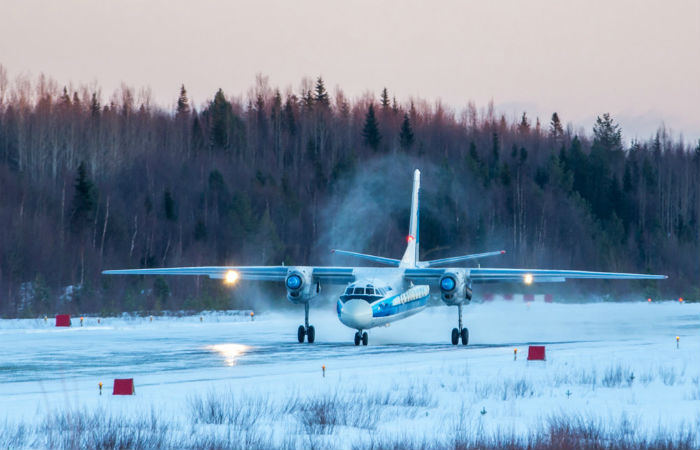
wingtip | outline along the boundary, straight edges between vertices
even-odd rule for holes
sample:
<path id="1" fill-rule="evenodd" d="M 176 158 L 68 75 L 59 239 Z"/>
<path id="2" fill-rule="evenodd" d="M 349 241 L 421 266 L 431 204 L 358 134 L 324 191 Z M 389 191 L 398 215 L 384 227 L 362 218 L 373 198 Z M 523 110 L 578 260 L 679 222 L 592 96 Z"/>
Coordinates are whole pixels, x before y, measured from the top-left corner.
<path id="1" fill-rule="evenodd" d="M 507 252 L 505 250 L 501 250 L 500 252 L 501 254 L 505 254 Z"/>
<path id="2" fill-rule="evenodd" d="M 331 249 L 330 251 L 331 253 L 335 253 L 336 251 L 336 249 Z"/>

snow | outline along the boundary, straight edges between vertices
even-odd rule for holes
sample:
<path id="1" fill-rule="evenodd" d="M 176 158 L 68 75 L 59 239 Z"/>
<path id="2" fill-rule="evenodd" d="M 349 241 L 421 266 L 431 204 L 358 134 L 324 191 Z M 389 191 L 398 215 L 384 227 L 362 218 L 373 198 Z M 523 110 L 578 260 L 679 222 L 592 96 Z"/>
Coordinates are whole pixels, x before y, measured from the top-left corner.
<path id="1" fill-rule="evenodd" d="M 153 411 L 176 422 L 188 419 L 194 399 L 226 396 L 268 398 L 280 406 L 294 398 L 331 397 L 348 400 L 385 395 L 391 397 L 390 416 L 379 414 L 373 433 L 410 433 L 429 437 L 447 423 L 467 422 L 491 431 L 505 430 L 523 434 L 555 414 L 578 414 L 610 421 L 630 420 L 639 430 L 700 425 L 700 304 L 670 302 L 562 304 L 494 302 L 465 307 L 465 324 L 470 329 L 470 346 L 450 346 L 450 333 L 457 321 L 457 308 L 433 307 L 411 318 L 369 331 L 369 347 L 355 347 L 352 342 L 354 332 L 338 322 L 333 305 L 312 305 L 311 322 L 316 327 L 316 344 L 296 343 L 296 329 L 303 320 L 303 308 L 257 314 L 252 322 L 247 314 L 215 313 L 185 317 L 105 318 L 98 324 L 96 318 L 86 317 L 83 328 L 74 316 L 72 328 L 55 328 L 53 320 L 0 320 L 0 340 L 4 347 L 0 360 L 0 421 L 36 422 L 52 411 L 69 408 L 103 409 L 119 413 Z M 293 414 L 279 412 L 262 421 L 280 433 L 295 427 Z M 113 378 L 135 378 L 135 397 L 111 396 Z M 547 362 L 526 362 L 528 344 L 546 345 Z M 334 431 L 343 446 L 354 430 L 345 428 Z M 104 383 L 103 396 L 98 395 L 98 382 Z"/>

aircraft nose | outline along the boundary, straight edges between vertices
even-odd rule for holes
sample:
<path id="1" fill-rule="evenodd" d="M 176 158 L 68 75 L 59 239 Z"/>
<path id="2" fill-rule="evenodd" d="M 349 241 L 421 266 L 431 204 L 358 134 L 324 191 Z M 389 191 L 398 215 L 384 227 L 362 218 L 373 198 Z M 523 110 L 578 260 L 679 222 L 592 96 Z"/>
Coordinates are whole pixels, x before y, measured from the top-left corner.
<path id="1" fill-rule="evenodd" d="M 361 329 L 367 328 L 372 317 L 372 310 L 370 304 L 363 300 L 349 300 L 343 304 L 340 314 L 340 321 L 350 328 Z"/>

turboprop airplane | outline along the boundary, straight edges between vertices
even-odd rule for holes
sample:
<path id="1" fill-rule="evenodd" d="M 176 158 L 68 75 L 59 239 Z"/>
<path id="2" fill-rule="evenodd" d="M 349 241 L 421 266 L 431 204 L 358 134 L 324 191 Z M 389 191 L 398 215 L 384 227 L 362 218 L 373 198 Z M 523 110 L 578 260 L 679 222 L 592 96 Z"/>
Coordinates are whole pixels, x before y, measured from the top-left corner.
<path id="1" fill-rule="evenodd" d="M 309 322 L 309 301 L 320 293 L 322 284 L 347 286 L 337 302 L 337 313 L 341 323 L 355 330 L 354 345 L 368 345 L 368 335 L 366 330 L 408 317 L 425 309 L 432 289 L 439 290 L 443 302 L 450 306 L 456 306 L 458 311 L 458 327 L 452 330 L 451 343 L 468 345 L 469 333 L 462 320 L 463 306 L 471 301 L 473 294 L 472 285 L 487 282 L 521 282 L 527 285 L 545 282 L 563 282 L 569 279 L 666 279 L 664 275 L 538 269 L 438 267 L 469 260 L 504 254 L 504 250 L 426 261 L 419 261 L 419 205 L 420 171 L 416 169 L 414 173 L 409 231 L 406 249 L 401 260 L 334 249 L 334 253 L 355 257 L 392 267 L 269 266 L 227 266 L 105 270 L 102 274 L 115 275 L 192 275 L 224 280 L 229 285 L 241 280 L 252 280 L 284 282 L 288 300 L 296 304 L 303 304 L 305 311 L 304 325 L 298 327 L 298 342 L 315 342 L 315 329 Z"/>

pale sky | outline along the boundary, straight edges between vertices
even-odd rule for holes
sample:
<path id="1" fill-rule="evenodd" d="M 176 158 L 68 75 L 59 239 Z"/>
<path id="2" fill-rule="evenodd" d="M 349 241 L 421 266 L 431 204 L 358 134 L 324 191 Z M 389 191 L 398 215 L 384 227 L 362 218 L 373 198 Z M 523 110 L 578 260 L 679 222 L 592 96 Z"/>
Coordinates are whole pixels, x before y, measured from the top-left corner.
<path id="1" fill-rule="evenodd" d="M 269 77 L 271 85 L 298 90 L 303 77 L 322 75 L 330 90 L 339 85 L 352 98 L 369 91 L 378 95 L 384 86 L 402 102 L 415 95 L 431 101 L 439 99 L 460 112 L 471 99 L 481 108 L 491 100 L 509 119 L 525 111 L 547 123 L 552 112 L 558 111 L 562 119 L 590 132 L 595 116 L 609 111 L 622 125 L 625 138 L 648 138 L 663 121 L 677 136 L 682 132 L 686 139 L 700 139 L 700 0 L 648 1 L 534 0 L 492 1 L 344 1 L 86 0 L 0 0 L 0 61 L 12 77 L 24 72 L 35 77 L 43 72 L 62 83 L 100 83 L 105 99 L 123 82 L 134 87 L 150 86 L 158 103 L 164 106 L 174 105 L 180 84 L 184 83 L 197 106 L 205 101 L 220 87 L 230 95 L 245 95 L 259 72 Z"/>

